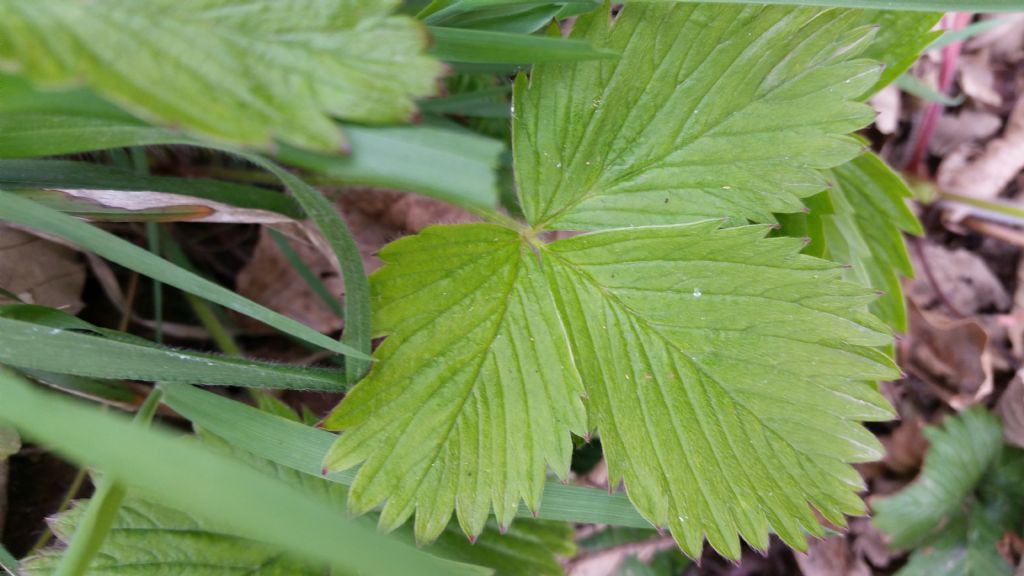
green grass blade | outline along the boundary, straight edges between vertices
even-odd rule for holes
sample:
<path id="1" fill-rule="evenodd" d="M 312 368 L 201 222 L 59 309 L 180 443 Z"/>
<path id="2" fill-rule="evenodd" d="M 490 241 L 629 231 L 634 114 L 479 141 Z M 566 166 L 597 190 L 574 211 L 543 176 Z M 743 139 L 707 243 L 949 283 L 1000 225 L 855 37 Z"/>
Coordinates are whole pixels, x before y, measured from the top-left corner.
<path id="1" fill-rule="evenodd" d="M 84 515 L 71 540 L 58 568 L 56 576 L 81 576 L 85 574 L 92 560 L 96 556 L 116 518 L 126 495 L 124 487 L 108 476 L 103 476 L 98 482 L 95 490 L 87 505 Z M 135 415 L 134 422 L 137 426 L 148 427 L 162 399 L 162 390 L 155 388 Z"/>
<path id="2" fill-rule="evenodd" d="M 140 429 L 117 415 L 100 413 L 96 409 L 57 395 L 40 391 L 9 372 L 0 372 L 0 387 L 4 400 L 0 405 L 0 416 L 34 441 L 52 448 L 73 462 L 100 468 L 130 489 L 139 490 L 170 506 L 200 517 L 218 520 L 218 525 L 243 537 L 270 543 L 308 558 L 322 561 L 348 573 L 445 575 L 456 573 L 480 573 L 477 569 L 444 561 L 395 542 L 335 512 L 328 502 L 301 492 L 272 477 L 256 472 L 245 464 L 219 455 L 160 429 Z"/>
<path id="3" fill-rule="evenodd" d="M 74 218 L 6 192 L 0 191 L 0 220 L 6 220 L 60 237 L 107 259 L 147 276 L 251 317 L 298 338 L 335 352 L 364 360 L 369 359 L 367 354 L 322 334 L 307 326 L 242 297 L 224 288 L 176 266 L 122 239 Z"/>
<path id="4" fill-rule="evenodd" d="M 192 422 L 238 447 L 270 461 L 311 475 L 321 475 L 321 460 L 336 438 L 334 434 L 261 412 L 254 408 L 227 399 L 191 386 L 173 386 L 166 389 L 165 403 Z M 537 517 L 541 519 L 587 523 L 650 528 L 650 523 L 637 513 L 624 493 L 610 495 L 600 490 L 548 482 L 544 490 L 543 502 Z M 356 476 L 354 470 L 329 474 L 327 479 L 349 486 Z M 530 517 L 531 513 L 521 505 L 518 516 Z"/>
<path id="5" fill-rule="evenodd" d="M 472 133 L 452 130 L 429 125 L 412 127 L 365 128 L 352 126 L 345 129 L 353 149 L 347 156 L 322 154 L 286 146 L 280 148 L 276 157 L 284 163 L 318 173 L 339 184 L 376 186 L 426 195 L 465 207 L 489 209 L 496 205 L 498 196 L 497 180 L 495 169 L 504 147 L 499 141 Z"/>
<path id="6" fill-rule="evenodd" d="M 430 27 L 435 43 L 432 54 L 446 61 L 468 63 L 524 64 L 538 62 L 566 62 L 617 57 L 614 52 L 596 49 L 586 42 L 551 37 L 490 31 L 440 27 Z"/>
<path id="7" fill-rule="evenodd" d="M 123 379 L 227 385 L 266 388 L 283 388 L 332 391 L 341 388 L 340 376 L 337 372 L 234 358 L 167 348 L 137 340 L 121 340 L 7 318 L 0 318 L 0 363 L 19 368 L 103 379 Z"/>

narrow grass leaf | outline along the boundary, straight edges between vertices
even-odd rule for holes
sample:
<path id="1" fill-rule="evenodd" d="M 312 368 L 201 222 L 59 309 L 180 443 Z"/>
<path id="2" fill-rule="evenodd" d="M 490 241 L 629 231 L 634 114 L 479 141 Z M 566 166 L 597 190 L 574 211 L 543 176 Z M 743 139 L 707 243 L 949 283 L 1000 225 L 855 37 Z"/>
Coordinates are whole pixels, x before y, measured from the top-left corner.
<path id="1" fill-rule="evenodd" d="M 172 386 L 166 390 L 165 402 L 176 411 L 197 425 L 225 439 L 233 445 L 280 465 L 314 476 L 321 475 L 323 456 L 337 438 L 334 434 L 261 412 L 251 407 L 191 386 Z M 550 482 L 544 485 L 543 504 L 536 516 L 541 519 L 637 527 L 651 527 L 650 523 L 643 519 L 635 510 L 624 493 L 611 494 L 599 490 Z M 353 471 L 332 472 L 326 478 L 330 481 L 350 486 L 356 476 Z M 530 517 L 531 513 L 524 505 L 518 509 L 518 517 Z"/>
<path id="2" fill-rule="evenodd" d="M 0 384 L 5 402 L 0 403 L 0 418 L 14 425 L 27 436 L 79 464 L 95 466 L 130 489 L 142 492 L 186 513 L 213 520 L 237 535 L 276 545 L 301 556 L 331 564 L 335 568 L 351 572 L 397 575 L 412 574 L 436 575 L 481 573 L 476 569 L 441 560 L 373 533 L 330 508 L 329 504 L 236 461 L 217 454 L 160 429 L 140 429 L 122 417 L 98 412 L 95 408 L 35 388 L 9 372 L 0 372 Z"/>
<path id="3" fill-rule="evenodd" d="M 201 353 L 163 347 L 143 341 L 122 341 L 103 336 L 4 318 L 0 318 L 0 362 L 13 367 L 93 378 L 195 383 L 265 388 L 337 391 L 341 386 L 342 375 L 337 372 Z"/>

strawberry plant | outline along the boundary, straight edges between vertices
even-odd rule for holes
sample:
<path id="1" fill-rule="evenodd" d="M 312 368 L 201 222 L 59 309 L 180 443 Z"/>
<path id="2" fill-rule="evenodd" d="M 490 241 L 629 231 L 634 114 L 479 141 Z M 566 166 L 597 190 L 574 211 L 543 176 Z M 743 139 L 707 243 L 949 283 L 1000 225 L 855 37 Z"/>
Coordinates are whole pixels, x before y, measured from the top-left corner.
<path id="1" fill-rule="evenodd" d="M 19 299 L 0 308 L 1 418 L 29 438 L 95 470 L 96 495 L 54 518 L 54 532 L 67 546 L 46 549 L 23 564 L 27 573 L 114 573 L 142 563 L 183 572 L 322 573 L 324 568 L 378 573 L 475 573 L 481 565 L 503 573 L 556 573 L 573 547 L 567 521 L 668 530 L 685 554 L 698 558 L 706 542 L 727 558 L 739 558 L 742 542 L 763 551 L 773 533 L 795 549 L 825 532 L 818 517 L 836 525 L 865 512 L 860 477 L 850 464 L 878 459 L 882 447 L 863 424 L 894 415 L 875 383 L 900 373 L 887 353 L 893 331 L 907 328 L 899 278 L 912 272 L 901 234 L 921 232 L 903 183 L 855 134 L 874 119 L 865 99 L 905 71 L 932 39 L 943 0 L 908 0 L 892 13 L 892 2 L 630 3 L 434 1 L 422 8 L 368 0 L 91 2 L 0 0 L 0 215 L 0 219 L 60 239 L 183 293 L 227 355 L 174 348 Z M 341 342 L 204 278 L 155 223 L 175 221 L 309 223 L 314 242 L 335 259 L 345 279 Z M 369 185 L 430 195 L 469 210 L 480 222 L 430 227 L 381 249 L 382 268 L 367 280 L 358 246 L 334 205 L 305 179 L 332 185 Z M 249 316 L 303 343 L 344 357 L 344 371 L 238 358 L 218 319 L 219 307 Z M 29 379 L 111 403 L 126 379 L 158 383 L 133 424 L 37 389 Z M 203 147 L 222 180 L 149 176 L 146 147 Z M 568 485 L 575 437 L 600 439 L 614 494 Z M 272 388 L 347 392 L 317 429 L 263 392 Z M 201 442 L 185 441 L 146 423 L 160 401 L 196 426 Z M 148 250 L 84 221 L 146 221 Z M 192 386 L 248 386 L 263 412 Z M 497 178 L 507 137 L 512 186 Z M 267 171 L 290 195 L 268 189 L 252 167 Z M 306 279 L 327 301 L 333 297 L 307 269 Z M 1013 9 L 1011 0 L 989 0 L 982 9 Z M 446 69 L 446 97 L 434 97 Z M 376 535 L 368 520 L 394 536 Z"/>

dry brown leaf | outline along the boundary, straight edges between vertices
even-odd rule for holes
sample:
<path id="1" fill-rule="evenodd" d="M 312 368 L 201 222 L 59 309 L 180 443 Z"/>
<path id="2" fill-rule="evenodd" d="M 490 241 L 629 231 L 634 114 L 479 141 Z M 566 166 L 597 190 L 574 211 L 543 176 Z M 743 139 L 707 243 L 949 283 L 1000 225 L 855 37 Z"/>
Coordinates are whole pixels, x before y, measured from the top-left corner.
<path id="1" fill-rule="evenodd" d="M 78 200 L 92 206 L 130 210 L 150 210 L 180 207 L 196 213 L 195 217 L 181 218 L 190 222 L 213 223 L 235 223 L 276 224 L 292 222 L 291 218 L 272 211 L 239 207 L 207 199 L 164 192 L 79 189 L 51 189 L 52 192 L 62 194 L 69 198 Z"/>
<path id="2" fill-rule="evenodd" d="M 1003 99 L 997 88 L 997 77 L 992 65 L 989 50 L 981 50 L 976 52 L 963 55 L 958 69 L 959 83 L 965 95 L 975 102 L 998 109 L 1003 106 Z"/>
<path id="3" fill-rule="evenodd" d="M 991 394 L 994 386 L 992 361 L 992 355 L 989 349 L 989 336 L 983 325 L 973 319 L 952 320 L 934 312 L 923 311 L 910 299 L 908 306 L 910 325 L 906 349 L 910 352 L 906 362 L 908 369 L 941 386 L 936 392 L 948 403 L 957 410 L 981 401 Z"/>
<path id="4" fill-rule="evenodd" d="M 309 286 L 293 267 L 269 234 L 268 230 L 263 229 L 251 259 L 239 273 L 236 280 L 236 289 L 241 296 L 248 298 L 324 333 L 334 332 L 341 329 L 343 322 Z M 339 298 L 343 293 L 343 281 L 334 262 L 326 256 L 321 248 L 307 239 L 304 224 L 298 223 L 274 227 L 287 238 L 290 245 L 315 276 L 319 277 L 329 292 Z M 240 325 L 249 331 L 268 332 L 268 328 L 259 322 L 235 315 Z"/>
<path id="5" fill-rule="evenodd" d="M 964 249 L 951 250 L 925 241 L 922 252 L 926 263 L 920 261 L 915 250 L 911 253 L 915 270 L 924 270 L 925 263 L 934 278 L 936 287 L 931 284 L 926 273 L 918 274 L 916 279 L 911 283 L 909 292 L 920 305 L 927 307 L 927 303 L 941 303 L 935 288 L 941 290 L 945 298 L 962 314 L 970 314 L 984 310 L 1006 311 L 1012 306 L 1012 300 L 1002 283 L 989 267 L 985 260 L 975 253 Z"/>
<path id="6" fill-rule="evenodd" d="M 1024 59 L 1024 14 L 990 14 L 982 17 L 986 20 L 993 19 L 1006 19 L 1007 23 L 981 33 L 968 40 L 966 44 L 966 51 L 972 52 L 987 48 L 993 58 L 1013 63 Z"/>
<path id="7" fill-rule="evenodd" d="M 996 410 L 1003 422 L 1004 428 L 1004 436 L 1007 442 L 1024 449 L 1024 380 L 1020 371 L 1018 371 L 999 400 Z"/>
<path id="8" fill-rule="evenodd" d="M 14 294 L 23 302 L 42 305 L 60 309 L 72 314 L 76 313 L 82 308 L 81 295 L 85 280 L 85 268 L 78 255 L 74 250 L 54 243 L 24 231 L 0 224 L 0 287 Z"/>
<path id="9" fill-rule="evenodd" d="M 891 470 L 900 474 L 906 474 L 919 469 L 928 446 L 928 442 L 923 434 L 923 424 L 918 416 L 910 416 L 903 419 L 891 435 L 881 437 L 880 439 L 886 451 L 883 463 Z"/>
<path id="10" fill-rule="evenodd" d="M 962 111 L 958 114 L 945 114 L 941 116 L 937 123 L 931 139 L 929 141 L 929 149 L 935 156 L 945 156 L 961 146 L 983 142 L 997 133 L 1003 125 L 1002 119 L 995 114 L 984 110 L 970 108 Z"/>
<path id="11" fill-rule="evenodd" d="M 851 549 L 848 539 L 843 536 L 833 536 L 822 540 L 815 540 L 811 541 L 806 554 L 795 553 L 796 560 L 804 576 L 871 576 L 871 569 L 862 558 Z"/>
<path id="12" fill-rule="evenodd" d="M 874 525 L 868 517 L 860 517 L 851 519 L 848 532 L 849 537 L 853 539 L 852 548 L 857 556 L 864 559 L 871 565 L 878 568 L 885 568 L 889 566 L 896 555 L 887 544 L 885 537 Z"/>
<path id="13" fill-rule="evenodd" d="M 590 554 L 579 556 L 570 563 L 567 570 L 567 576 L 611 576 L 628 556 L 635 556 L 643 563 L 649 562 L 656 552 L 677 547 L 670 535 L 656 539 L 613 547 Z"/>
<path id="14" fill-rule="evenodd" d="M 1024 96 L 1017 102 L 1008 120 L 1002 136 L 989 142 L 980 153 L 974 155 L 964 147 L 959 148 L 944 159 L 938 171 L 937 180 L 939 187 L 948 192 L 987 199 L 996 197 L 1014 180 L 1024 167 Z"/>

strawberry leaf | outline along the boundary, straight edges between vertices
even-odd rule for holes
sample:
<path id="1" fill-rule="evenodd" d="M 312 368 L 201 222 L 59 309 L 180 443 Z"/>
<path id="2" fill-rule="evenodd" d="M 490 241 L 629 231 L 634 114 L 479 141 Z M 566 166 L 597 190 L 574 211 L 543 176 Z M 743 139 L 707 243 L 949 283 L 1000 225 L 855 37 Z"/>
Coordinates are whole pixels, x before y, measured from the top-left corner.
<path id="1" fill-rule="evenodd" d="M 891 361 L 871 347 L 888 343 L 885 326 L 862 310 L 873 296 L 867 290 L 840 280 L 842 269 L 828 262 L 798 255 L 802 242 L 792 239 L 763 240 L 765 226 L 719 230 L 714 222 L 596 232 L 542 246 L 517 232 L 490 225 L 440 227 L 395 243 L 382 254 L 387 265 L 373 277 L 378 333 L 390 335 L 377 352 L 378 364 L 329 418 L 328 427 L 345 430 L 325 460 L 329 469 L 342 470 L 362 463 L 350 495 L 350 505 L 360 513 L 386 501 L 381 524 L 390 529 L 416 511 L 416 536 L 427 541 L 440 532 L 454 509 L 468 534 L 478 534 L 492 506 L 501 525 L 510 521 L 520 498 L 536 509 L 547 463 L 562 477 L 569 467 L 568 431 L 581 432 L 580 375 L 587 391 L 592 423 L 602 435 L 613 483 L 622 478 L 639 512 L 657 525 L 668 525 L 685 551 L 697 556 L 705 534 L 719 551 L 735 559 L 739 553 L 738 533 L 758 548 L 766 547 L 769 523 L 790 545 L 802 546 L 805 531 L 821 533 L 811 505 L 832 522 L 843 523 L 842 514 L 863 513 L 859 476 L 846 463 L 878 458 L 881 447 L 858 422 L 892 417 L 885 399 L 863 380 L 895 375 Z"/>
<path id="2" fill-rule="evenodd" d="M 867 106 L 855 101 L 878 82 L 879 63 L 856 58 L 873 40 L 872 27 L 859 24 L 859 12 L 781 7 L 640 3 L 627 5 L 610 25 L 607 11 L 598 10 L 579 19 L 572 34 L 598 47 L 621 52 L 620 59 L 535 66 L 529 82 L 522 76 L 516 84 L 513 139 L 519 192 L 526 219 L 537 228 L 586 230 L 629 225 L 668 224 L 711 217 L 772 222 L 772 213 L 801 211 L 800 198 L 822 191 L 827 184 L 819 169 L 831 168 L 857 156 L 862 145 L 845 134 L 869 123 L 874 115 Z"/>
<path id="3" fill-rule="evenodd" d="M 375 332 L 390 335 L 376 352 L 379 363 L 325 422 L 325 428 L 346 430 L 326 457 L 325 466 L 338 471 L 363 463 L 350 492 L 349 506 L 360 514 L 387 500 L 380 525 L 392 530 L 417 510 L 416 533 L 420 540 L 431 541 L 445 528 L 454 507 L 467 534 L 479 534 L 493 508 L 501 526 L 510 524 L 522 498 L 533 511 L 539 506 L 548 464 L 561 478 L 567 475 L 572 447 L 569 432 L 585 433 L 585 416 L 581 384 L 537 255 L 517 232 L 489 224 L 430 228 L 420 235 L 395 242 L 380 253 L 387 266 L 372 277 Z"/>
<path id="4" fill-rule="evenodd" d="M 310 0 L 297 9 L 294 4 L 261 0 L 102 0 L 86 3 L 57 0 L 0 0 L 0 61 L 43 85 L 66 86 L 83 80 L 105 96 L 149 120 L 176 125 L 202 136 L 268 148 L 273 137 L 304 147 L 335 151 L 343 145 L 342 135 L 331 117 L 367 123 L 404 122 L 415 114 L 414 98 L 432 94 L 442 64 L 422 54 L 427 45 L 427 32 L 411 18 L 391 15 L 397 0 Z"/>

